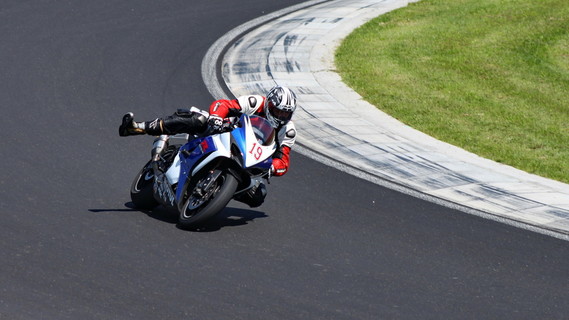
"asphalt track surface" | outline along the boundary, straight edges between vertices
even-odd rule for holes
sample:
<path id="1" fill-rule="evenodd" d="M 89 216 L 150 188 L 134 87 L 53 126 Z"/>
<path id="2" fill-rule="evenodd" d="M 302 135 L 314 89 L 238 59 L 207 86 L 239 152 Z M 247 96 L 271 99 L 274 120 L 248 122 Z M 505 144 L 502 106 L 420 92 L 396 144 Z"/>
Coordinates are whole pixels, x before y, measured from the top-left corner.
<path id="1" fill-rule="evenodd" d="M 0 319 L 380 319 L 384 318 L 439 319 L 567 318 L 569 311 L 569 243 L 447 209 L 363 181 L 294 153 L 290 172 L 285 177 L 273 179 L 265 206 L 252 210 L 232 201 L 222 215 L 198 233 L 176 229 L 175 216 L 162 210 L 144 213 L 130 208 L 128 191 L 133 176 L 149 157 L 151 137 L 118 138 L 117 127 L 124 112 L 133 110 L 139 120 L 172 113 L 178 106 L 207 106 L 212 99 L 201 80 L 200 63 L 209 46 L 227 31 L 257 16 L 300 2 L 252 0 L 232 1 L 39 1 L 3 0 L 0 4 L 0 105 L 2 110 L 0 196 Z"/>

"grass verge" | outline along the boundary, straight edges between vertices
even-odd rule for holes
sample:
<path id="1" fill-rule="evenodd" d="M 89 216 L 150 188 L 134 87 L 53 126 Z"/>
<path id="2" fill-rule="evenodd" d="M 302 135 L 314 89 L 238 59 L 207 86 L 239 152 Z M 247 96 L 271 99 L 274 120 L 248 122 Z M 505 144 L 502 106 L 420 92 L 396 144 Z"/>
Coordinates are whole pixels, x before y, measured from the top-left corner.
<path id="1" fill-rule="evenodd" d="M 369 102 L 403 122 L 438 139 L 455 145 L 487 158 L 510 165 L 528 172 L 569 183 L 569 6 L 566 0 L 523 1 L 519 0 L 423 0 L 379 17 L 359 28 L 346 38 L 336 52 L 336 65 L 343 81 Z"/>

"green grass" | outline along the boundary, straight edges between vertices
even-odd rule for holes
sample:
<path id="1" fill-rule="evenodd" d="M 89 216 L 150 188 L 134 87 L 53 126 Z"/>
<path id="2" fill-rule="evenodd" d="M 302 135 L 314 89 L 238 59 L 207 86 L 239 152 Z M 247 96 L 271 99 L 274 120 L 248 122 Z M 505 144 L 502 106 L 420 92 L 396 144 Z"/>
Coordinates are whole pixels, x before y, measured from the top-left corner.
<path id="1" fill-rule="evenodd" d="M 569 183 L 569 0 L 423 0 L 379 17 L 359 28 L 346 38 L 336 53 L 336 65 L 343 80 L 369 102 L 403 122 L 436 138 L 458 146 L 487 158 L 510 165 L 531 173 Z"/>

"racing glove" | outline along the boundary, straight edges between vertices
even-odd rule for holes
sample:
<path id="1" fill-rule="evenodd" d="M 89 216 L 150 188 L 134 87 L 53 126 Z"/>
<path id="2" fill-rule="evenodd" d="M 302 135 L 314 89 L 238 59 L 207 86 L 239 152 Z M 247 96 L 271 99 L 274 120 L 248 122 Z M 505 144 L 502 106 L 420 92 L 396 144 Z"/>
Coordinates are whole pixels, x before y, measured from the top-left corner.
<path id="1" fill-rule="evenodd" d="M 211 130 L 215 132 L 221 132 L 223 131 L 224 123 L 224 119 L 216 115 L 210 115 L 208 119 L 208 125 Z"/>
<path id="2" fill-rule="evenodd" d="M 287 170 L 287 167 L 285 163 L 282 159 L 276 158 L 274 158 L 272 163 L 271 170 L 273 176 L 281 176 L 285 174 Z"/>
<path id="3" fill-rule="evenodd" d="M 291 148 L 287 146 L 282 146 L 273 156 L 271 170 L 271 174 L 274 176 L 281 176 L 285 174 L 288 170 L 290 163 L 290 154 Z"/>

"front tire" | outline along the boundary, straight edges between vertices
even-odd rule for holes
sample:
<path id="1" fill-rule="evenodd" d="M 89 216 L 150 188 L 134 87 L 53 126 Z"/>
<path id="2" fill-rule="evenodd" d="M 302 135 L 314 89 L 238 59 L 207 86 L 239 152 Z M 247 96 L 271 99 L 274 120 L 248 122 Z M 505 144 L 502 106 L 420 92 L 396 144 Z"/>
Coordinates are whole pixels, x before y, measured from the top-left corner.
<path id="1" fill-rule="evenodd" d="M 154 181 L 154 175 L 151 161 L 149 161 L 141 170 L 137 175 L 134 180 L 131 187 L 130 193 L 132 202 L 137 209 L 145 209 L 149 210 L 159 205 L 159 203 L 154 197 L 153 187 Z"/>
<path id="2" fill-rule="evenodd" d="M 179 223 L 180 227 L 187 229 L 198 225 L 207 219 L 211 218 L 219 212 L 224 209 L 233 196 L 238 186 L 238 181 L 234 176 L 226 171 L 213 170 L 201 177 L 197 177 L 196 181 L 189 183 L 183 193 L 184 194 L 181 209 L 180 207 Z M 205 190 L 201 190 L 201 185 L 205 184 L 208 179 L 215 179 L 209 187 Z"/>

